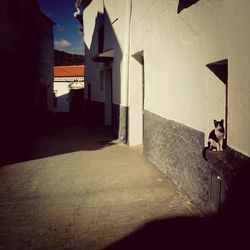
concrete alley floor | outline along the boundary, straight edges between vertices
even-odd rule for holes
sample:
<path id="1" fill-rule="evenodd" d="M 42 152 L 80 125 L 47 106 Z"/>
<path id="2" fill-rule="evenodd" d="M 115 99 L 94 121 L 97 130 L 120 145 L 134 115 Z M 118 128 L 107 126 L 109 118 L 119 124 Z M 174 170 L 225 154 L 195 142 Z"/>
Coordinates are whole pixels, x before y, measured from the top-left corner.
<path id="1" fill-rule="evenodd" d="M 150 223 L 178 217 L 199 217 L 199 212 L 185 196 L 179 193 L 169 180 L 159 171 L 146 160 L 137 148 L 130 148 L 117 141 L 113 141 L 109 130 L 101 128 L 89 128 L 81 126 L 63 127 L 46 136 L 43 136 L 33 149 L 29 160 L 0 167 L 0 249 L 6 250 L 21 249 L 61 250 L 66 249 L 102 249 L 109 246 L 116 247 L 115 243 L 131 235 Z M 147 249 L 134 246 L 129 249 Z"/>

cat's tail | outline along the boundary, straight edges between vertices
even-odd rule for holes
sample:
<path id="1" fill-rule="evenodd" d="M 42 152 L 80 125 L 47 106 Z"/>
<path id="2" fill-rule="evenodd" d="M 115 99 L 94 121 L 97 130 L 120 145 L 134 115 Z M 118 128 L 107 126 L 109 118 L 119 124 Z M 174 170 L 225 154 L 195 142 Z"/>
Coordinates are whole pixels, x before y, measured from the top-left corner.
<path id="1" fill-rule="evenodd" d="M 208 160 L 206 156 L 206 152 L 209 148 L 210 150 L 210 142 L 208 142 L 208 146 L 203 148 L 202 153 L 202 155 L 205 161 L 207 161 Z"/>

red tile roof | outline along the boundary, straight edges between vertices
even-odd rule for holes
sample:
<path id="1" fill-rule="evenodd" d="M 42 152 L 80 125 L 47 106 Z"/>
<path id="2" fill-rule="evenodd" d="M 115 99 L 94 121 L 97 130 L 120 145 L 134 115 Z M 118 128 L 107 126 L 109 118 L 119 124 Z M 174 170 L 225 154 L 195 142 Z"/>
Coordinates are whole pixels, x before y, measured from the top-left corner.
<path id="1" fill-rule="evenodd" d="M 72 66 L 54 66 L 54 77 L 84 77 L 85 69 L 84 65 L 76 65 Z"/>

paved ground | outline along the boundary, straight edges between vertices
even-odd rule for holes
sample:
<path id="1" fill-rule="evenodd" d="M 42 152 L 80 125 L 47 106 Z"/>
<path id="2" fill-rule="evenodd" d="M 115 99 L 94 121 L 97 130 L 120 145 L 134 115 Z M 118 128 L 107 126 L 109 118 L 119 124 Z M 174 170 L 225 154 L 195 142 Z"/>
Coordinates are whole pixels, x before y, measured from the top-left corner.
<path id="1" fill-rule="evenodd" d="M 130 148 L 116 141 L 112 141 L 110 132 L 103 129 L 90 129 L 79 126 L 73 126 L 66 128 L 62 128 L 47 136 L 43 137 L 33 150 L 28 161 L 7 165 L 0 168 L 0 249 L 6 250 L 13 249 L 51 250 L 76 249 L 102 249 L 136 232 L 146 225 L 156 222 L 165 221 L 169 218 L 197 216 L 199 212 L 185 196 L 181 195 L 162 173 L 149 163 L 145 159 L 138 148 Z M 137 247 L 129 249 L 146 249 Z"/>

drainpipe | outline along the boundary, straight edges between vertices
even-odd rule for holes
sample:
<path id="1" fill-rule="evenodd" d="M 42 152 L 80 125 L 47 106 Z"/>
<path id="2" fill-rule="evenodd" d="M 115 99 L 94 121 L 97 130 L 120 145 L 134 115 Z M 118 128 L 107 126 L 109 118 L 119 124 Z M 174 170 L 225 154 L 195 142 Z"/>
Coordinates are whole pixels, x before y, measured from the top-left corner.
<path id="1" fill-rule="evenodd" d="M 127 8 L 127 12 L 126 14 L 128 18 L 127 19 L 126 32 L 127 38 L 128 44 L 127 42 L 126 53 L 127 58 L 126 73 L 125 77 L 126 87 L 126 104 L 127 108 L 126 113 L 126 122 L 125 120 L 126 126 L 126 133 L 125 137 L 127 138 L 124 138 L 126 143 L 128 144 L 128 139 L 129 139 L 128 135 L 129 127 L 128 121 L 129 117 L 128 113 L 129 103 L 129 74 L 130 56 L 130 47 L 131 29 L 132 10 L 132 0 L 130 0 L 129 3 L 129 7 Z"/>

